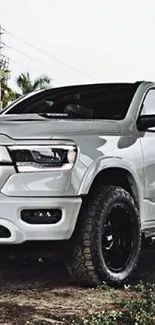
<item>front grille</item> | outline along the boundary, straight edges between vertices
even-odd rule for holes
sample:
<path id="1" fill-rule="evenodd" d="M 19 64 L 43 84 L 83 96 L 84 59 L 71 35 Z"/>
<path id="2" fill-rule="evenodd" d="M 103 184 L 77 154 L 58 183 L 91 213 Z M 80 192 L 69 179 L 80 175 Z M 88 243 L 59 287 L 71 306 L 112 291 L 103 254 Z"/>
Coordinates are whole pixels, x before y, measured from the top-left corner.
<path id="1" fill-rule="evenodd" d="M 59 222 L 61 220 L 62 216 L 62 211 L 59 209 L 34 209 L 32 210 L 22 210 L 21 213 L 21 219 L 25 222 L 29 224 L 42 224 L 40 225 L 47 224 L 55 224 Z"/>

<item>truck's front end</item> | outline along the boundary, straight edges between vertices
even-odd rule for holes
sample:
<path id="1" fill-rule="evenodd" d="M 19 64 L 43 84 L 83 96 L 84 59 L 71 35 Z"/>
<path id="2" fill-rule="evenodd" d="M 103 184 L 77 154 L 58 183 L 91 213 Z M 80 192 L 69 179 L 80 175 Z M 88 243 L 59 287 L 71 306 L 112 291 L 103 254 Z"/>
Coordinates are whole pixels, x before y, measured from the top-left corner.
<path id="1" fill-rule="evenodd" d="M 21 140 L 13 139 L 1 133 L 0 138 L 0 205 L 1 209 L 0 224 L 0 243 L 15 244 L 33 240 L 61 240 L 70 238 L 75 226 L 81 203 L 81 198 L 77 196 L 78 190 L 84 173 L 86 168 L 78 158 L 79 151 L 75 142 L 70 140 L 59 140 L 46 139 L 28 140 L 30 139 Z M 26 129 L 27 134 L 31 134 L 30 128 L 35 129 L 36 125 L 36 121 L 32 122 L 1 122 L 1 131 L 7 128 L 9 134 L 9 128 L 19 128 L 21 132 Z M 46 127 L 46 122 L 38 122 L 41 128 Z"/>

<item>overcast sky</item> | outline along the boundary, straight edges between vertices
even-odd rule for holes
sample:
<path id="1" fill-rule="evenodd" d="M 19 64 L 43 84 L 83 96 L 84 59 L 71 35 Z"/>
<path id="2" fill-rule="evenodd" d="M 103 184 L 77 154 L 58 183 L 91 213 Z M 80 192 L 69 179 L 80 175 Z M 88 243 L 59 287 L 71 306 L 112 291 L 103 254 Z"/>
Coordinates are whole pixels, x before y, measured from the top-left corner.
<path id="1" fill-rule="evenodd" d="M 41 74 L 48 74 L 53 80 L 53 85 L 66 84 L 118 81 L 155 80 L 155 0 L 131 0 L 127 1 L 123 0 L 13 0 L 0 0 L 0 22 L 3 28 L 35 46 L 53 57 L 48 56 L 23 43 L 13 36 L 5 33 L 2 37 L 4 42 L 13 49 L 3 48 L 3 54 L 9 55 L 12 74 L 11 85 L 15 85 L 15 79 L 20 73 L 29 71 L 33 78 Z M 82 72 L 79 72 L 67 66 L 69 65 L 79 70 Z M 30 56 L 37 61 L 41 61 L 41 63 L 31 60 L 28 56 Z M 54 58 L 63 61 L 64 64 L 61 63 Z M 22 55 L 18 51 L 23 52 L 26 56 Z"/>

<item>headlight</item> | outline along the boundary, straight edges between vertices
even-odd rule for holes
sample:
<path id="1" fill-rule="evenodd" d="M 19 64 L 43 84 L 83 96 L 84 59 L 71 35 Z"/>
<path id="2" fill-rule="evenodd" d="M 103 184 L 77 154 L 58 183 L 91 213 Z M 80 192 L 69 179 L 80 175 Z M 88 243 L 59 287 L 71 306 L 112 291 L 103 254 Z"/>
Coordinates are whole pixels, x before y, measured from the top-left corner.
<path id="1" fill-rule="evenodd" d="M 71 170 L 74 165 L 76 158 L 77 151 L 76 146 L 72 145 L 50 145 L 32 146 L 12 146 L 8 147 L 9 152 L 16 167 L 19 172 L 38 172 L 58 170 L 58 169 L 65 170 Z"/>

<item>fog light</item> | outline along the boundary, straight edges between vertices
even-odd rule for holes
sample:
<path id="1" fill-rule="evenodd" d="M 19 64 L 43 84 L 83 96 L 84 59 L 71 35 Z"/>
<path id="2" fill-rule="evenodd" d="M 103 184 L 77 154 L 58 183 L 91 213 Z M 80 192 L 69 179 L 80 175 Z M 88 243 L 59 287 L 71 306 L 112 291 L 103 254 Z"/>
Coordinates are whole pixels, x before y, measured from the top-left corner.
<path id="1" fill-rule="evenodd" d="M 59 209 L 41 209 L 37 210 L 35 209 L 33 210 L 22 210 L 21 213 L 21 219 L 25 222 L 31 224 L 55 224 L 61 220 L 62 214 L 61 210 Z"/>

